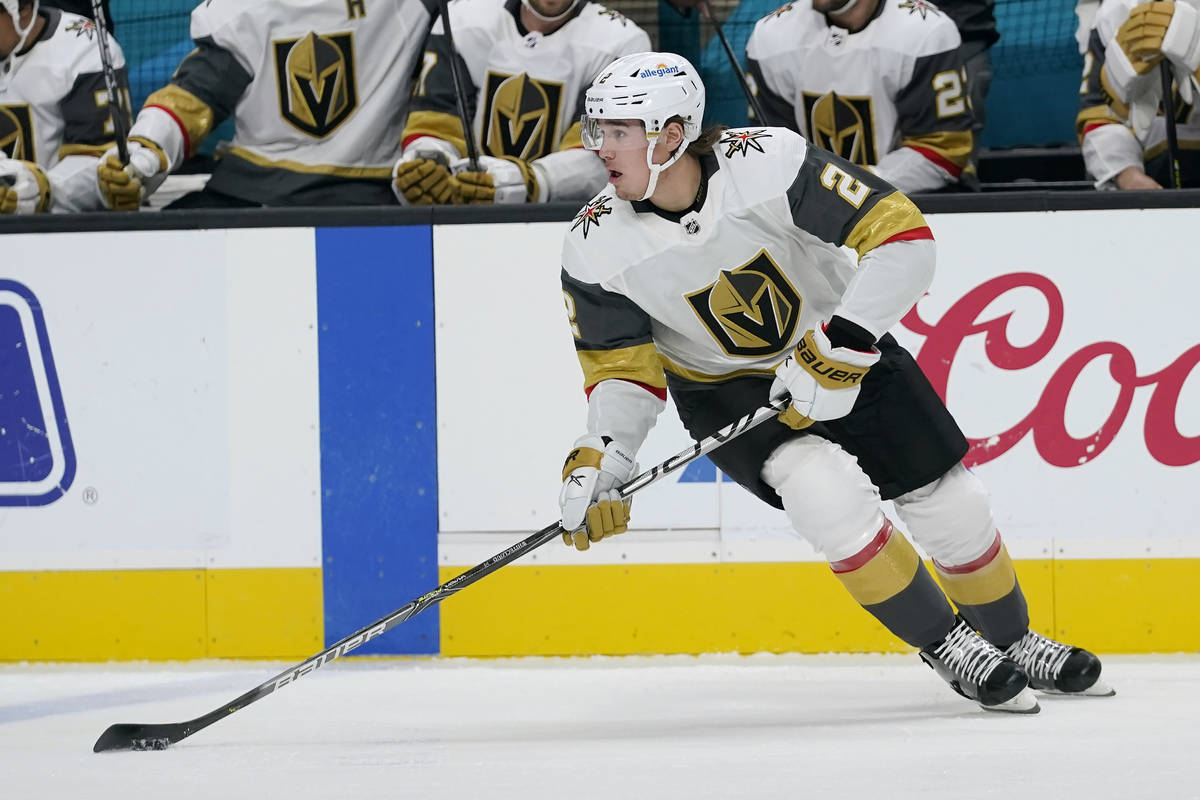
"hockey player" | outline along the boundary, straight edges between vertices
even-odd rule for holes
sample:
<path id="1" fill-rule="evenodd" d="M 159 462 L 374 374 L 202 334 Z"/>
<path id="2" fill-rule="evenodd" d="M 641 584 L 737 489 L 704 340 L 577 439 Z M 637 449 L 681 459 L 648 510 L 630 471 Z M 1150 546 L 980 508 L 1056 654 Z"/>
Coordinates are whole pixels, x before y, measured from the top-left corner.
<path id="1" fill-rule="evenodd" d="M 0 153 L 0 213 L 67 212 L 102 209 L 96 178 L 97 159 L 113 143 L 113 128 L 103 70 L 96 39 L 97 30 L 91 19 L 49 8 L 40 10 L 37 0 L 0 0 Z M 128 95 L 124 58 L 118 45 L 110 37 L 109 46 L 120 88 Z"/>
<path id="2" fill-rule="evenodd" d="M 1160 188 L 1169 182 L 1166 146 L 1166 120 L 1161 111 L 1162 90 L 1159 64 L 1166 58 L 1174 74 L 1175 104 L 1180 165 L 1185 185 L 1200 186 L 1200 115 L 1197 111 L 1197 71 L 1200 66 L 1200 18 L 1194 2 L 1162 0 L 1135 5 L 1134 0 L 1106 0 L 1100 6 L 1084 60 L 1084 78 L 1076 125 L 1086 169 L 1098 188 L 1131 190 Z"/>
<path id="3" fill-rule="evenodd" d="M 808 140 L 860 166 L 866 166 L 904 192 L 934 191 L 957 183 L 972 151 L 974 122 L 960 49 L 961 38 L 954 22 L 928 0 L 798 0 L 778 8 L 757 23 L 746 45 L 747 62 L 768 124 L 788 127 L 805 135 Z"/>
<path id="4" fill-rule="evenodd" d="M 238 0 L 206 0 L 191 13 L 191 35 L 197 47 L 182 61 L 168 85 L 150 94 L 130 133 L 130 163 L 123 166 L 112 150 L 99 167 L 100 187 L 110 208 L 135 211 L 164 178 L 190 157 L 217 125 L 232 114 L 237 131 L 203 191 L 180 199 L 172 206 L 347 205 L 394 204 L 389 185 L 421 44 L 432 20 L 436 0 L 265 0 L 251 4 Z"/>
<path id="5" fill-rule="evenodd" d="M 394 169 L 394 191 L 403 204 L 508 203 L 586 200 L 604 185 L 605 171 L 594 154 L 581 148 L 578 123 L 582 93 L 601 68 L 620 55 L 649 50 L 648 34 L 621 14 L 587 0 L 461 0 L 450 6 L 451 34 L 458 53 L 451 53 L 439 20 L 427 48 L 424 68 L 404 137 L 404 153 Z M 470 164 L 457 110 L 451 59 L 457 60 L 467 89 L 465 103 L 481 155 L 478 173 Z"/>
<path id="6" fill-rule="evenodd" d="M 1093 654 L 1033 633 L 1014 568 L 994 523 L 985 488 L 960 462 L 968 447 L 963 434 L 910 355 L 887 332 L 928 288 L 934 269 L 934 240 L 920 212 L 908 198 L 874 173 L 815 146 L 786 128 L 760 127 L 700 131 L 705 91 L 690 62 L 673 54 L 647 53 L 620 59 L 604 70 L 586 94 L 581 132 L 585 146 L 599 152 L 611 184 L 583 207 L 564 238 L 562 284 L 588 399 L 587 431 L 569 450 L 560 498 L 565 541 L 580 549 L 627 528 L 629 509 L 614 489 L 634 475 L 636 454 L 670 393 L 685 425 L 697 440 L 786 392 L 792 400 L 787 411 L 713 451 L 712 459 L 724 472 L 761 500 L 785 510 L 795 530 L 821 552 L 854 598 L 961 693 L 990 709 L 1029 712 L 1039 707 L 1027 687 L 1078 694 L 1112 693 L 1099 679 L 1102 664 Z M 891 499 L 908 531 L 932 558 L 946 595 L 926 570 L 911 543 L 881 512 L 881 499 Z M 840 247 L 858 252 L 857 270 Z"/>

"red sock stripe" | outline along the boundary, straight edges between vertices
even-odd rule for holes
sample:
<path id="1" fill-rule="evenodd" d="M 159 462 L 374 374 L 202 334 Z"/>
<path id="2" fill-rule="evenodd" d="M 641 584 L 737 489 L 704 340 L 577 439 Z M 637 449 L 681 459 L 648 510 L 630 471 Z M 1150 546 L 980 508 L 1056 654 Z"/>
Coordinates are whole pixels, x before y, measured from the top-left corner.
<path id="1" fill-rule="evenodd" d="M 946 566 L 935 560 L 938 570 L 944 573 L 958 575 L 974 572 L 990 564 L 1000 552 L 1002 544 L 1000 535 L 997 530 L 994 540 L 985 553 L 978 558 L 966 564 L 955 566 Z"/>
<path id="2" fill-rule="evenodd" d="M 846 573 L 851 572 L 863 566 L 880 553 L 890 539 L 893 528 L 892 523 L 885 518 L 884 523 L 868 545 L 857 553 L 845 559 L 830 562 L 830 567 L 834 573 Z"/>

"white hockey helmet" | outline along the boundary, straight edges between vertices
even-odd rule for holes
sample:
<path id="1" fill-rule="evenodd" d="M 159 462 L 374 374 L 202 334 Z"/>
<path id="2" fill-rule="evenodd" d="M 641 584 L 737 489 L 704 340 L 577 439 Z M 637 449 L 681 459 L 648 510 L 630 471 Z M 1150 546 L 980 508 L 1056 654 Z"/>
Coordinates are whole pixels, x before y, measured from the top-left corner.
<path id="1" fill-rule="evenodd" d="M 0 62 L 0 88 L 6 88 L 9 84 L 16 69 L 18 61 L 15 55 L 26 47 L 28 37 L 36 21 L 39 7 L 39 0 L 32 0 L 32 10 L 29 23 L 23 29 L 20 23 L 20 10 L 21 0 L 0 0 L 0 8 L 10 16 L 19 39 L 12 52 Z"/>
<path id="2" fill-rule="evenodd" d="M 603 70 L 585 93 L 584 110 L 581 120 L 581 134 L 585 148 L 598 151 L 604 143 L 599 123 L 603 120 L 635 119 L 643 122 L 648 143 L 647 160 L 651 174 L 644 200 L 652 195 L 660 173 L 680 158 L 688 145 L 699 137 L 705 105 L 705 90 L 698 73 L 688 60 L 676 54 L 649 52 L 625 56 L 616 60 Z M 667 122 L 675 117 L 682 119 L 684 141 L 664 164 L 652 164 L 653 144 Z"/>

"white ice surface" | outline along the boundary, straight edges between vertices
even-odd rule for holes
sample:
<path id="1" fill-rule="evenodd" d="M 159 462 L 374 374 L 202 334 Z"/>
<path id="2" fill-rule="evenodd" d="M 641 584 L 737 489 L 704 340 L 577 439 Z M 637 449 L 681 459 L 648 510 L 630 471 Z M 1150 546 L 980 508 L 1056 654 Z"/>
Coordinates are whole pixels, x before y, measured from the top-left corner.
<path id="1" fill-rule="evenodd" d="M 1025 717 L 985 712 L 957 696 L 913 656 L 759 656 L 487 660 L 368 660 L 339 662 L 244 708 L 162 752 L 91 753 L 97 735 L 113 722 L 176 722 L 198 717 L 263 682 L 289 664 L 204 662 L 174 665 L 0 665 L 0 797 L 16 799 L 241 798 L 768 798 L 1039 798 L 1200 798 L 1200 656 L 1107 657 L 1104 675 L 1119 693 L 1113 698 L 1042 697 L 1042 713 Z"/>

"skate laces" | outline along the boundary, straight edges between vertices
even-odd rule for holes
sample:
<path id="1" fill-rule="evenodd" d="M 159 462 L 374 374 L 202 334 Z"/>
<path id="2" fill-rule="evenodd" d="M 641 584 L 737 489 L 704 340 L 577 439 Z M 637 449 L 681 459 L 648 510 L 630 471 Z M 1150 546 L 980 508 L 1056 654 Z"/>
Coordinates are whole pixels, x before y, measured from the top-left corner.
<path id="1" fill-rule="evenodd" d="M 1053 680 L 1057 678 L 1063 666 L 1073 650 L 1072 646 L 1060 643 L 1029 630 L 1015 643 L 1008 648 L 1007 654 L 1019 664 L 1033 677 L 1046 680 Z"/>
<path id="2" fill-rule="evenodd" d="M 934 648 L 934 654 L 949 668 L 974 684 L 981 685 L 997 666 L 1004 661 L 1005 655 L 995 647 L 973 631 L 968 625 L 959 621 L 943 641 Z"/>

